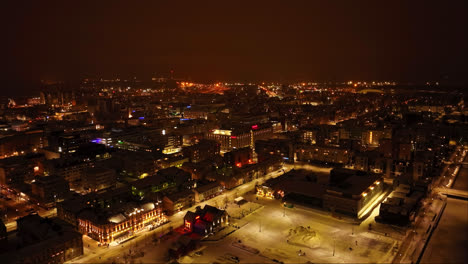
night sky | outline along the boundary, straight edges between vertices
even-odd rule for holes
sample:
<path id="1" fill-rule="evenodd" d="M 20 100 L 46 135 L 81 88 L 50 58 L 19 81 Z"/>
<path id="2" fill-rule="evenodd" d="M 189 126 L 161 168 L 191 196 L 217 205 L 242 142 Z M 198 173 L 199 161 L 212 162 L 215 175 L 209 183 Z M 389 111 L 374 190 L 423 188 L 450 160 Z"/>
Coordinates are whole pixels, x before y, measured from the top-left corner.
<path id="1" fill-rule="evenodd" d="M 466 0 L 405 1 L 334 1 L 330 0 L 318 1 L 177 1 L 26 1 L 13 0 L 4 2 L 0 11 L 2 30 L 1 50 L 2 54 L 2 94 L 35 89 L 40 81 L 72 81 L 87 77 L 126 78 L 133 76 L 144 78 L 167 75 L 169 69 L 175 69 L 175 77 L 190 78 L 195 81 L 271 81 L 290 82 L 300 80 L 385 80 L 406 81 L 445 80 L 467 83 L 468 63 L 467 44 L 468 6 Z"/>

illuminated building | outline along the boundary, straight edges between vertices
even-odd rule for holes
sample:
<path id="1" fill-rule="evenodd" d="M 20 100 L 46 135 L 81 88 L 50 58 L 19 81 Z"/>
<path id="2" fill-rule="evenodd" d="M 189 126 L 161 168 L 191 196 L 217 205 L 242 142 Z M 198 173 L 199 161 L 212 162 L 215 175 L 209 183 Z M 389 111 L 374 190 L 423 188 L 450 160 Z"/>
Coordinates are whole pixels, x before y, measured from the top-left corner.
<path id="1" fill-rule="evenodd" d="M 273 198 L 274 198 L 274 196 L 275 190 L 267 186 L 256 186 L 256 195 L 264 197 Z"/>
<path id="2" fill-rule="evenodd" d="M 316 144 L 316 140 L 317 132 L 314 130 L 305 130 L 301 132 L 302 136 L 302 141 L 303 143 L 312 144 Z"/>
<path id="3" fill-rule="evenodd" d="M 341 169 L 333 169 L 330 174 L 330 183 L 323 198 L 323 204 L 324 208 L 332 212 L 334 212 L 351 215 L 360 218 L 365 208 L 374 203 L 376 198 L 383 192 L 383 180 L 382 175 L 340 168 Z"/>
<path id="4" fill-rule="evenodd" d="M 215 207 L 206 205 L 202 210 L 200 206 L 197 207 L 195 212 L 188 211 L 184 217 L 184 228 L 189 231 L 204 236 L 216 231 L 221 228 L 229 224 L 229 216 L 225 210 L 221 210 Z"/>
<path id="5" fill-rule="evenodd" d="M 304 204 L 317 206 L 318 204 L 321 208 L 322 203 L 321 202 L 322 196 L 326 188 L 322 184 L 318 184 L 316 175 L 306 170 L 292 170 L 277 178 L 267 180 L 263 185 L 256 187 L 257 195 L 272 198 L 295 201 L 300 201 Z M 318 198 L 318 202 L 312 201 Z"/>
<path id="6" fill-rule="evenodd" d="M 367 131 L 363 131 L 362 136 L 362 145 L 365 145 L 371 147 L 375 147 L 379 146 L 380 140 L 386 138 L 388 138 L 387 131 L 373 130 L 369 130 Z"/>
<path id="7" fill-rule="evenodd" d="M 266 181 L 262 186 L 257 186 L 256 191 L 257 195 L 272 198 L 282 199 L 290 203 L 295 203 L 311 207 L 320 208 L 329 211 L 353 216 L 357 218 L 361 217 L 363 212 L 370 206 L 374 206 L 375 200 L 383 191 L 383 180 L 380 175 L 345 169 L 333 169 L 330 174 L 330 182 L 327 184 L 318 183 L 317 178 L 313 173 L 305 170 L 293 170 L 279 177 Z"/>
<path id="8" fill-rule="evenodd" d="M 221 144 L 221 150 L 225 152 L 229 151 L 233 149 L 237 149 L 247 147 L 255 148 L 255 140 L 267 139 L 273 136 L 273 128 L 271 124 L 260 124 L 254 125 L 248 127 L 244 126 L 232 129 L 215 129 L 205 134 L 206 138 L 215 140 Z"/>
<path id="9" fill-rule="evenodd" d="M 102 243 L 118 242 L 126 239 L 138 231 L 148 227 L 158 226 L 168 221 L 162 213 L 160 206 L 151 202 L 142 203 L 128 202 L 121 205 L 120 208 L 106 210 L 106 208 L 87 208 L 80 212 L 77 219 L 78 221 L 78 230 L 83 234 L 87 235 L 96 240 Z"/>

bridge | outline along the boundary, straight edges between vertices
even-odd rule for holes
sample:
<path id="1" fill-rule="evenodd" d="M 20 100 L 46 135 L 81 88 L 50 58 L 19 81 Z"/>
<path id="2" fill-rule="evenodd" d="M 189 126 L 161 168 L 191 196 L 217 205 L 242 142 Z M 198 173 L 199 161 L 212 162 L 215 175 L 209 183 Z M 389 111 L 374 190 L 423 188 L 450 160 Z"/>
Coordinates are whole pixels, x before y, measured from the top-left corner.
<path id="1" fill-rule="evenodd" d="M 435 191 L 453 198 L 463 199 L 467 200 L 468 198 L 468 191 L 464 190 L 455 189 L 451 189 L 439 187 L 438 187 L 434 189 Z"/>

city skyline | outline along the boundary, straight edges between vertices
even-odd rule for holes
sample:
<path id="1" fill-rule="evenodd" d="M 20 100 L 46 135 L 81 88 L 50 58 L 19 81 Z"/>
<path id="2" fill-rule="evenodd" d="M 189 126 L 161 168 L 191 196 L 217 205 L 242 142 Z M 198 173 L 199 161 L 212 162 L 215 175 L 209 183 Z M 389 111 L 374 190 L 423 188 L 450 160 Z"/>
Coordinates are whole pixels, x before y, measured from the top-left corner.
<path id="1" fill-rule="evenodd" d="M 444 82 L 452 84 L 466 84 L 467 60 L 467 5 L 465 1 L 452 1 L 445 3 L 438 1 L 394 1 L 385 4 L 372 1 L 349 2 L 345 1 L 297 1 L 290 3 L 257 1 L 253 3 L 237 2 L 231 5 L 212 2 L 194 3 L 179 0 L 175 3 L 143 2 L 129 4 L 117 1 L 107 2 L 54 3 L 53 2 L 8 2 L 2 15 L 5 38 L 3 50 L 5 67 L 2 76 L 5 94 L 26 94 L 40 86 L 40 82 L 74 82 L 86 78 L 146 78 L 167 76 L 172 68 L 178 77 L 199 82 L 230 81 L 249 82 L 270 81 L 288 83 L 307 80 L 326 81 L 371 80 L 387 80 L 401 82 Z"/>

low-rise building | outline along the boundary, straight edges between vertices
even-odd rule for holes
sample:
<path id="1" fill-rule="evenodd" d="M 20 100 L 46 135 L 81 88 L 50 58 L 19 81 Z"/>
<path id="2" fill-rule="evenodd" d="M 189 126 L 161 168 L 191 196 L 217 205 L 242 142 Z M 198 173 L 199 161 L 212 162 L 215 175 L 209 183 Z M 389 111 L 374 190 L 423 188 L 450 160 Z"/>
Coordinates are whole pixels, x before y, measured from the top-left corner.
<path id="1" fill-rule="evenodd" d="M 184 226 L 187 231 L 193 232 L 203 236 L 205 236 L 211 233 L 215 232 L 225 226 L 229 224 L 229 216 L 225 210 L 221 210 L 215 207 L 206 205 L 203 209 L 199 206 L 197 207 L 195 212 L 188 211 L 184 217 Z"/>
<path id="2" fill-rule="evenodd" d="M 223 186 L 216 182 L 211 182 L 196 187 L 193 190 L 195 194 L 195 202 L 198 203 L 212 198 L 216 196 L 221 194 L 223 191 Z"/>
<path id="3" fill-rule="evenodd" d="M 162 203 L 164 212 L 168 215 L 173 215 L 173 214 L 183 210 L 192 206 L 195 204 L 195 195 L 192 190 L 186 189 L 179 192 L 175 192 L 164 196 Z"/>

